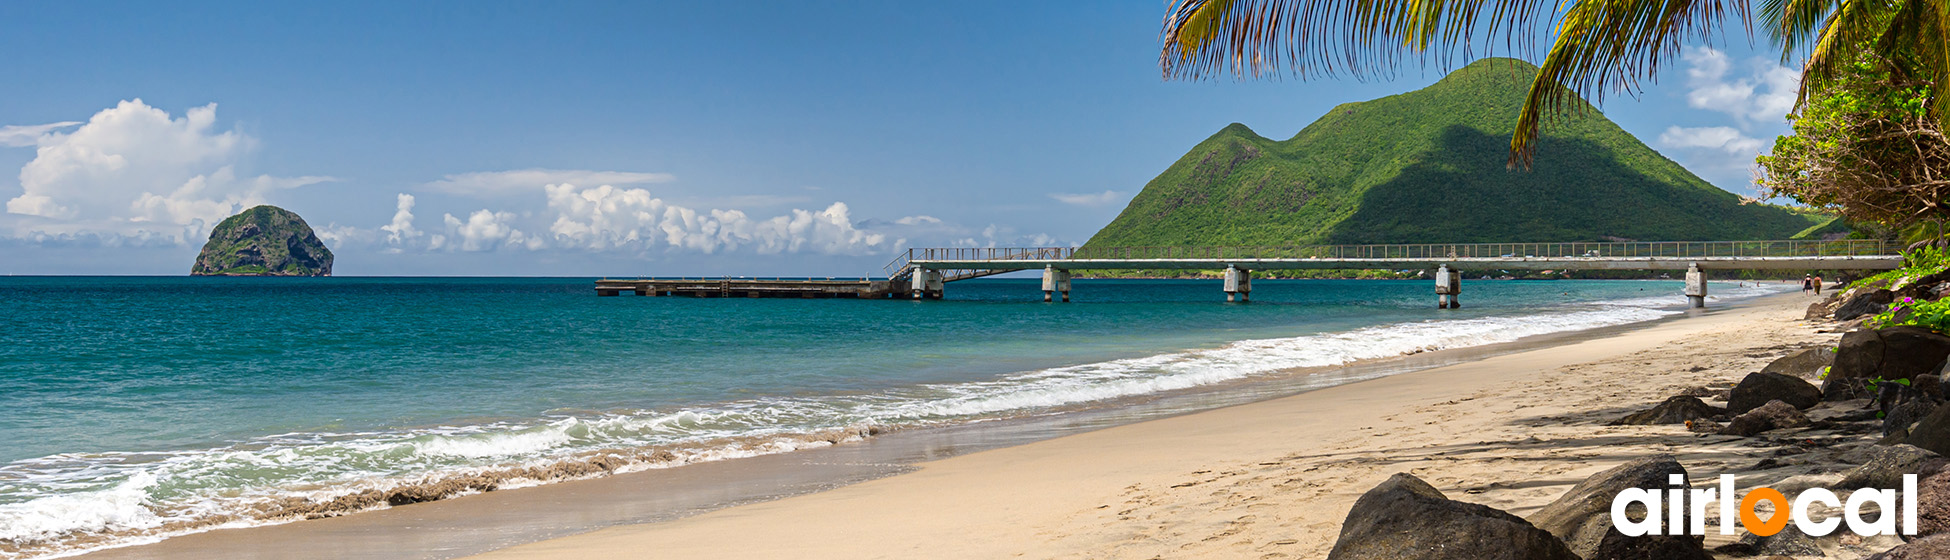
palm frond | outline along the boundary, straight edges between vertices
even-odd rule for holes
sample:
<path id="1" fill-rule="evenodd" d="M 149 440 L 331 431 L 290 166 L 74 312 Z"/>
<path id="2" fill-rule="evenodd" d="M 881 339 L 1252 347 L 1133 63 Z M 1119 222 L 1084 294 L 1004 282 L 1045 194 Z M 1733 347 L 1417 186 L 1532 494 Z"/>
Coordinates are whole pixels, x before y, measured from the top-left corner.
<path id="1" fill-rule="evenodd" d="M 1533 82 L 1512 138 L 1510 166 L 1529 168 L 1534 158 L 1535 143 L 1544 117 L 1565 108 L 1566 103 L 1579 97 L 1600 103 L 1607 91 L 1636 91 L 1640 78 L 1654 76 L 1666 61 L 1678 55 L 1683 44 L 1690 40 L 1708 41 L 1731 15 L 1744 23 L 1752 20 L 1747 3 L 1737 0 L 1578 0 L 1561 18 L 1554 43 Z"/>
<path id="2" fill-rule="evenodd" d="M 1538 35 L 1535 20 L 1553 8 L 1554 0 L 1176 0 L 1164 18 L 1160 64 L 1165 79 L 1205 79 L 1228 73 L 1241 77 L 1257 78 L 1285 70 L 1302 77 L 1347 72 L 1361 77 L 1393 71 L 1404 57 L 1436 54 L 1448 62 L 1451 54 L 1472 53 L 1479 47 L 1493 51 L 1499 43 L 1514 51 L 1533 45 Z"/>

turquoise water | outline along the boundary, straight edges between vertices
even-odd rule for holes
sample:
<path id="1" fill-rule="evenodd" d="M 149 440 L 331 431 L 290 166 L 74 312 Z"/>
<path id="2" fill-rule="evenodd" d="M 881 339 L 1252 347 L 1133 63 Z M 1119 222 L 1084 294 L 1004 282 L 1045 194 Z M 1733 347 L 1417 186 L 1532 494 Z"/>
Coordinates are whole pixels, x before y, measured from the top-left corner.
<path id="1" fill-rule="evenodd" d="M 876 432 L 1063 411 L 1316 366 L 1654 319 L 1677 311 L 1680 283 L 1671 281 L 1480 281 L 1467 284 L 1462 310 L 1436 310 L 1429 281 L 1256 281 L 1252 304 L 1225 304 L 1217 281 L 1078 280 L 1071 304 L 1043 304 L 1036 279 L 987 279 L 950 284 L 945 301 L 597 298 L 586 279 L 180 278 L 2 278 L 0 318 L 0 556 L 32 556 L 66 549 L 88 537 L 149 538 L 232 522 L 275 522 L 262 505 L 291 497 L 320 501 L 364 490 L 395 488 L 446 476 L 612 455 L 632 469 L 787 451 L 865 437 Z M 1724 297 L 1773 291 L 1715 284 Z"/>

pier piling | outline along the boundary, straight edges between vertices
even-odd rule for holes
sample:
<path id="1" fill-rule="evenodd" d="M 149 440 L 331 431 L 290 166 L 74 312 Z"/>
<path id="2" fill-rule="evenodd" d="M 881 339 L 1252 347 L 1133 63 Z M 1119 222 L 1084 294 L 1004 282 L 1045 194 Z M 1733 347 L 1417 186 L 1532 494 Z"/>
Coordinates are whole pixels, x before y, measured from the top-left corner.
<path id="1" fill-rule="evenodd" d="M 1685 285 L 1684 292 L 1689 301 L 1689 308 L 1704 308 L 1707 294 L 1707 285 L 1705 275 L 1696 262 L 1689 266 L 1685 276 Z"/>
<path id="2" fill-rule="evenodd" d="M 1229 264 L 1225 271 L 1224 284 L 1223 288 L 1226 294 L 1228 302 L 1234 302 L 1236 297 L 1238 302 L 1244 303 L 1248 302 L 1251 289 L 1251 270 L 1243 269 Z"/>
<path id="3" fill-rule="evenodd" d="M 1054 294 L 1061 292 L 1061 302 L 1070 302 L 1071 278 L 1071 273 L 1067 270 L 1056 268 L 1052 265 L 1045 267 L 1042 279 L 1042 287 L 1045 302 L 1052 302 Z"/>
<path id="4" fill-rule="evenodd" d="M 1462 273 L 1452 270 L 1445 264 L 1439 266 L 1435 274 L 1435 292 L 1438 297 L 1438 308 L 1445 309 L 1453 309 L 1460 308 L 1460 298 Z"/>

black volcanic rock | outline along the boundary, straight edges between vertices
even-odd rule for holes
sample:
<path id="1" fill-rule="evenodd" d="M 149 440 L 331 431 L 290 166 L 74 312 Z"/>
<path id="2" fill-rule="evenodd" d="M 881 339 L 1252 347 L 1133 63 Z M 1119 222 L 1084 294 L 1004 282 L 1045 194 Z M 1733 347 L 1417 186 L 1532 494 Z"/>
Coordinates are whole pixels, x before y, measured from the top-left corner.
<path id="1" fill-rule="evenodd" d="M 333 254 L 317 237 L 304 220 L 294 213 L 273 206 L 261 205 L 225 219 L 215 227 L 192 268 L 191 275 L 256 276 L 331 276 Z"/>

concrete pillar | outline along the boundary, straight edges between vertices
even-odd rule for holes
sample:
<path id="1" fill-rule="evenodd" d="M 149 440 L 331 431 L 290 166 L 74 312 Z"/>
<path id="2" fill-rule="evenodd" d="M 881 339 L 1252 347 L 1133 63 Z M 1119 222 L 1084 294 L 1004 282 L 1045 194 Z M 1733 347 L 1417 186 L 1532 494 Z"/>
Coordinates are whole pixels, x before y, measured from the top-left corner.
<path id="1" fill-rule="evenodd" d="M 1223 289 L 1227 295 L 1227 302 L 1234 302 L 1236 297 L 1239 302 L 1248 302 L 1251 289 L 1251 270 L 1241 269 L 1229 264 L 1225 271 L 1224 284 Z"/>
<path id="2" fill-rule="evenodd" d="M 913 273 L 910 291 L 912 299 L 941 299 L 944 291 L 944 281 L 941 271 L 928 269 L 916 269 Z"/>
<path id="3" fill-rule="evenodd" d="M 1042 287 L 1045 302 L 1051 302 L 1055 293 L 1060 292 L 1062 302 L 1069 302 L 1071 285 L 1071 274 L 1068 270 L 1057 269 L 1052 266 L 1046 266 L 1042 280 Z"/>
<path id="4" fill-rule="evenodd" d="M 1435 275 L 1435 292 L 1438 297 L 1438 307 L 1448 309 L 1460 308 L 1460 300 L 1462 273 L 1450 269 L 1446 265 L 1440 265 Z"/>
<path id="5" fill-rule="evenodd" d="M 1697 263 L 1692 263 L 1686 273 L 1684 293 L 1688 298 L 1690 308 L 1703 308 L 1707 290 L 1706 276 L 1699 268 Z"/>

